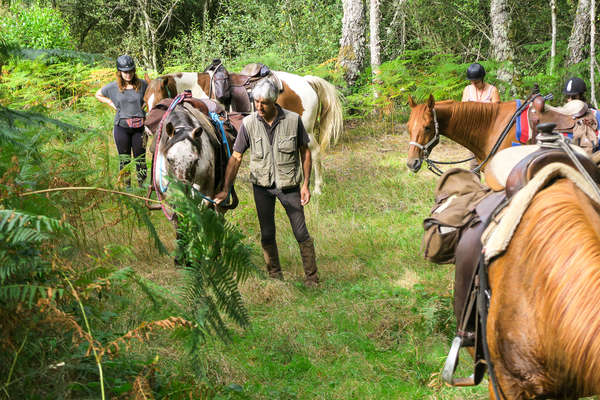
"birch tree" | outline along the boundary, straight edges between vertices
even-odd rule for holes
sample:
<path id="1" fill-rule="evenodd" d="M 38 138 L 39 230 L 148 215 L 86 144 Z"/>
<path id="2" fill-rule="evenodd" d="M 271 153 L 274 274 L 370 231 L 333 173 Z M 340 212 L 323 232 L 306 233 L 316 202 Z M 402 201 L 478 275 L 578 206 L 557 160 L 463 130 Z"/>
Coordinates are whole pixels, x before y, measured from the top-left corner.
<path id="1" fill-rule="evenodd" d="M 584 50 L 590 29 L 590 0 L 579 0 L 568 44 L 567 52 L 568 56 L 567 62 L 567 66 L 573 65 L 582 62 L 584 58 Z"/>
<path id="2" fill-rule="evenodd" d="M 381 58 L 380 55 L 381 51 L 380 44 L 380 40 L 379 27 L 381 18 L 380 9 L 380 0 L 370 0 L 370 11 L 369 15 L 370 35 L 370 57 L 373 83 L 375 84 L 374 94 L 376 98 L 378 94 L 376 85 L 378 84 L 378 75 L 380 71 Z"/>
<path id="3" fill-rule="evenodd" d="M 159 44 L 168 29 L 173 13 L 175 9 L 182 0 L 136 0 L 138 16 L 140 23 L 140 27 L 143 39 L 142 44 L 142 51 L 145 65 L 155 71 L 159 71 Z"/>
<path id="4" fill-rule="evenodd" d="M 550 0 L 551 18 L 551 26 L 552 30 L 551 39 L 551 56 L 549 69 L 549 73 L 551 76 L 554 72 L 556 58 L 556 53 L 557 31 L 557 13 L 556 0 Z"/>
<path id="5" fill-rule="evenodd" d="M 365 13 L 362 0 L 343 0 L 342 35 L 340 41 L 340 49 L 338 57 L 338 61 L 344 71 L 344 79 L 350 87 L 356 82 L 364 63 L 365 41 L 364 33 L 365 29 Z"/>
<path id="6" fill-rule="evenodd" d="M 490 7 L 490 14 L 492 29 L 492 45 L 493 55 L 495 59 L 501 62 L 511 62 L 514 58 L 514 50 L 509 38 L 509 31 L 511 23 L 507 0 L 491 0 Z M 502 81 L 511 82 L 513 77 L 512 68 L 504 65 L 498 72 L 497 77 Z"/>

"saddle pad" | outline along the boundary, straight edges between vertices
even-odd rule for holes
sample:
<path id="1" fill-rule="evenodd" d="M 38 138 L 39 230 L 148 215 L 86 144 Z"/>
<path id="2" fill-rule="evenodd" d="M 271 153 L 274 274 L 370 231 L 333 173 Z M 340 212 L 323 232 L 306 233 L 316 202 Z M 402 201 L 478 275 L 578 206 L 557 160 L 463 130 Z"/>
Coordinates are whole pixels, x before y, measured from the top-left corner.
<path id="1" fill-rule="evenodd" d="M 489 263 L 491 259 L 503 253 L 508 246 L 512 237 L 518 226 L 523 215 L 536 194 L 548 185 L 549 182 L 557 178 L 566 178 L 570 180 L 578 187 L 593 201 L 600 206 L 600 198 L 594 189 L 593 185 L 589 183 L 579 171 L 563 163 L 551 163 L 540 170 L 529 182 L 526 186 L 514 195 L 509 205 L 498 215 L 494 218 L 488 227 L 484 232 L 481 239 L 482 240 L 485 262 Z"/>
<path id="2" fill-rule="evenodd" d="M 540 145 L 521 145 L 507 148 L 500 151 L 488 162 L 485 168 L 484 174 L 486 182 L 494 191 L 499 191 L 505 188 L 508 176 L 517 163 L 530 154 L 540 149 Z"/>

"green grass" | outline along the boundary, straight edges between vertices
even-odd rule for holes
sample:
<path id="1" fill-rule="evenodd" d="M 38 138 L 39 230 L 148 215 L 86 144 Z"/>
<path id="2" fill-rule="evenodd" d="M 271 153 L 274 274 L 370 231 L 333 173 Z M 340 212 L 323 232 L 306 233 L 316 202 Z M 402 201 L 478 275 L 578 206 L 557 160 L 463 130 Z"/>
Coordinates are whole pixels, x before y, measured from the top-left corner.
<path id="1" fill-rule="evenodd" d="M 305 210 L 309 231 L 314 238 L 322 286 L 314 290 L 305 289 L 301 284 L 303 273 L 299 251 L 283 208 L 278 204 L 276 212 L 277 236 L 285 282 L 267 280 L 264 273 L 250 278 L 241 289 L 250 312 L 252 324 L 247 330 L 235 329 L 231 344 L 211 339 L 197 355 L 208 386 L 221 387 L 217 398 L 283 399 L 478 399 L 487 397 L 487 385 L 471 388 L 450 388 L 443 385 L 439 375 L 454 332 L 452 301 L 453 266 L 437 266 L 423 260 L 420 251 L 422 222 L 432 204 L 436 178 L 427 171 L 414 175 L 404 167 L 407 136 L 375 134 L 363 126 L 346 132 L 347 138 L 325 157 L 325 188 L 322 195 L 314 196 Z M 245 162 L 235 183 L 242 203 L 226 217 L 241 229 L 254 249 L 254 262 L 263 266 L 259 243 L 259 229 Z M 162 353 L 162 375 L 185 376 L 185 364 L 191 362 L 183 350 L 172 341 L 162 340 L 143 350 L 149 353 Z M 140 264 L 136 266 L 163 285 L 177 287 L 176 271 L 164 256 L 159 263 Z M 467 355 L 460 374 L 470 375 L 470 359 Z M 172 230 L 165 226 L 165 241 L 172 242 Z M 455 153 L 458 146 L 447 145 Z"/>

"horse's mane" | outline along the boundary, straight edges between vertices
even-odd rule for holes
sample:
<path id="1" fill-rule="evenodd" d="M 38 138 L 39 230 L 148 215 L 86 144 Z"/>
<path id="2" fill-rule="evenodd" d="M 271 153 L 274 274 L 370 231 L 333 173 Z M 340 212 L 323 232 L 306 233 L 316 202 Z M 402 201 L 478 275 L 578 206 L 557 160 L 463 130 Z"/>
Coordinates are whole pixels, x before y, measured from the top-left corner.
<path id="1" fill-rule="evenodd" d="M 451 124 L 446 128 L 450 131 L 461 131 L 473 135 L 481 135 L 481 132 L 486 131 L 490 128 L 490 124 L 495 121 L 500 111 L 500 104 L 494 103 L 466 102 L 442 102 L 438 103 L 441 109 L 447 109 L 450 113 L 450 118 Z"/>
<path id="2" fill-rule="evenodd" d="M 544 348 L 544 353 L 552 355 L 551 365 L 546 366 L 551 371 L 567 375 L 574 385 L 584 393 L 589 393 L 591 384 L 600 382 L 600 289 L 600 217 L 589 199 L 571 181 L 561 180 L 538 194 L 527 211 L 521 223 L 523 236 L 519 239 L 529 241 L 520 259 L 532 268 L 522 272 L 530 275 L 533 290 L 538 293 L 535 297 L 538 323 L 536 329 L 542 331 L 547 342 L 541 344 Z"/>

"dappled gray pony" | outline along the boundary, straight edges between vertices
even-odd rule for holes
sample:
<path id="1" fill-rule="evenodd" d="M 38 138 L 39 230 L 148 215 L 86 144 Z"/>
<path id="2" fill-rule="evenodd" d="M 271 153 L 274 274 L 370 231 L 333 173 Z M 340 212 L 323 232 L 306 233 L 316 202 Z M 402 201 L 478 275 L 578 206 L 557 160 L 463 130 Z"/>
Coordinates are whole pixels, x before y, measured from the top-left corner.
<path id="1" fill-rule="evenodd" d="M 153 170 L 153 179 L 154 187 L 160 198 L 168 197 L 169 178 L 173 178 L 190 185 L 194 188 L 196 194 L 202 196 L 208 206 L 212 206 L 212 197 L 222 189 L 224 181 L 224 169 L 226 164 L 223 139 L 207 115 L 189 103 L 183 101 L 172 108 L 162 122 L 156 135 L 156 140 L 151 149 L 154 153 Z M 222 212 L 232 207 L 218 206 L 217 210 Z M 229 142 L 233 138 L 227 138 Z"/>

